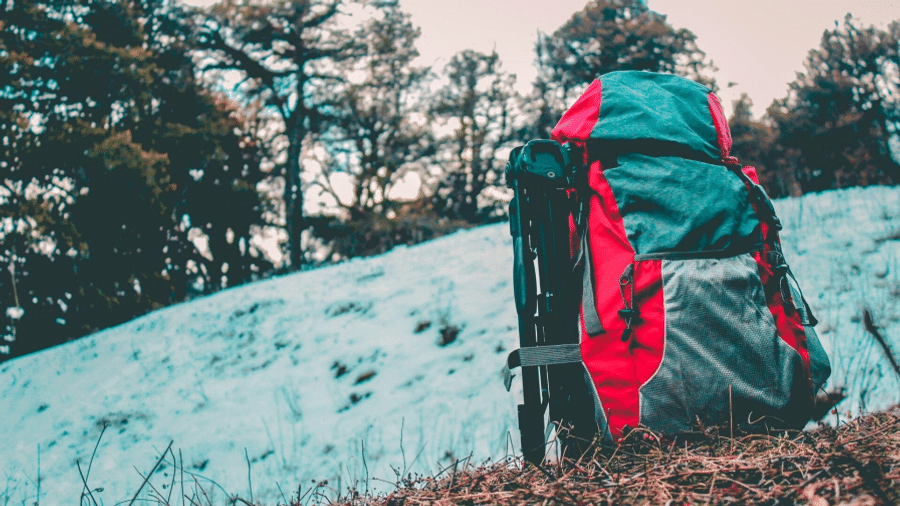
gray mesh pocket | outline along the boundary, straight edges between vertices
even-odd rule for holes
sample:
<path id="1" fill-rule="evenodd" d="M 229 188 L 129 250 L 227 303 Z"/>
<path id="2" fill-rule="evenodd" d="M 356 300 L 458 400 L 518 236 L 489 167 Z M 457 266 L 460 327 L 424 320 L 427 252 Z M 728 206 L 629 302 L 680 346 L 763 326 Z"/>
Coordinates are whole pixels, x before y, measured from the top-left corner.
<path id="1" fill-rule="evenodd" d="M 663 290 L 665 314 L 665 343 L 663 360 L 656 373 L 640 388 L 641 420 L 644 425 L 668 434 L 688 431 L 698 417 L 706 425 L 720 424 L 729 420 L 729 386 L 736 414 L 776 412 L 791 400 L 796 374 L 802 374 L 802 363 L 799 355 L 779 337 L 772 314 L 767 307 L 763 288 L 754 258 L 749 253 L 727 258 L 699 258 L 662 261 Z"/>

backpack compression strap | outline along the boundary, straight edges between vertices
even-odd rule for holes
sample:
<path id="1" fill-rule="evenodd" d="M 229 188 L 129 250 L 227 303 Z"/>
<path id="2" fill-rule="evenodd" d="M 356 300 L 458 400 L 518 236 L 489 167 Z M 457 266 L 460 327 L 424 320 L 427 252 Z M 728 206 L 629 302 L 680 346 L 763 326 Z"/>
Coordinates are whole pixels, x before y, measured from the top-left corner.
<path id="1" fill-rule="evenodd" d="M 598 310 L 595 301 L 593 286 L 593 271 L 591 263 L 591 257 L 589 252 L 588 238 L 586 232 L 583 236 L 581 254 L 584 256 L 580 259 L 583 263 L 582 310 L 585 328 L 589 337 L 595 337 L 605 332 L 599 317 Z"/>
<path id="2" fill-rule="evenodd" d="M 581 295 L 582 301 L 582 314 L 586 332 L 589 337 L 595 337 L 606 332 L 601 322 L 595 300 L 593 288 L 593 271 L 589 245 L 588 230 L 589 203 L 583 200 L 578 215 L 575 232 L 580 238 L 580 247 L 575 256 L 574 266 L 575 270 L 581 269 L 583 282 Z M 586 195 L 590 195 L 589 191 L 582 191 Z"/>
<path id="3" fill-rule="evenodd" d="M 784 228 L 776 213 L 773 203 L 764 188 L 752 179 L 744 172 L 738 159 L 732 156 L 722 158 L 722 163 L 740 177 L 749 190 L 751 201 L 759 218 L 767 223 L 770 229 L 764 240 L 771 245 L 768 261 L 780 279 L 779 283 L 783 301 L 792 303 L 794 310 L 800 314 L 802 325 L 816 326 L 818 321 L 813 314 L 811 308 L 803 295 L 798 282 L 786 262 L 776 235 Z M 794 282 L 800 301 L 798 302 L 791 292 L 789 285 L 788 275 Z"/>
<path id="4" fill-rule="evenodd" d="M 580 344 L 561 344 L 559 345 L 534 346 L 517 349 L 510 353 L 503 370 L 505 387 L 509 392 L 513 376 L 511 370 L 520 367 L 554 365 L 581 363 L 582 359 Z"/>

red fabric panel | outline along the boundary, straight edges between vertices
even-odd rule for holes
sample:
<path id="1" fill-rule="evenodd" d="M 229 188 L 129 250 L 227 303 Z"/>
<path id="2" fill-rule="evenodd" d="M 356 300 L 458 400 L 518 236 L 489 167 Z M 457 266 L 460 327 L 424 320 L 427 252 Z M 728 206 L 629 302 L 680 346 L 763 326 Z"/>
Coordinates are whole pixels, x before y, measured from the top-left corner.
<path id="1" fill-rule="evenodd" d="M 627 239 L 623 221 L 611 188 L 602 172 L 599 162 L 593 162 L 589 175 L 589 182 L 592 192 L 590 203 L 589 225 L 590 251 L 593 261 L 595 299 L 604 329 L 622 322 L 616 311 L 623 308 L 619 289 L 619 278 L 627 265 L 634 261 L 634 251 Z"/>
<path id="2" fill-rule="evenodd" d="M 598 161 L 593 163 L 590 173 L 590 185 L 593 192 L 589 219 L 591 258 L 594 268 L 594 296 L 605 333 L 593 338 L 587 335 L 582 317 L 582 355 L 589 371 L 606 414 L 612 436 L 619 439 L 625 426 L 636 427 L 640 424 L 640 404 L 639 389 L 657 370 L 662 359 L 664 342 L 664 311 L 660 260 L 636 263 L 634 280 L 635 284 L 633 303 L 641 312 L 640 320 L 633 326 L 632 337 L 624 343 L 621 338 L 627 324 L 617 312 L 625 307 L 619 288 L 619 279 L 626 267 L 634 261 L 634 252 L 626 236 L 624 225 L 611 189 L 603 174 Z"/>
<path id="3" fill-rule="evenodd" d="M 577 225 L 575 221 L 575 216 L 571 213 L 568 220 L 569 234 L 569 246 L 570 258 L 574 258 L 581 245 L 580 244 L 581 239 L 578 235 Z M 568 197 L 573 199 L 577 198 L 577 192 L 573 189 L 567 189 L 566 192 Z"/>
<path id="4" fill-rule="evenodd" d="M 630 346 L 633 359 L 635 388 L 631 402 L 638 401 L 637 415 L 640 416 L 640 405 L 639 388 L 648 382 L 660 367 L 664 355 L 665 339 L 665 317 L 662 275 L 662 260 L 639 261 L 635 267 L 635 281 L 634 306 L 640 310 L 640 319 L 634 327 L 632 341 Z"/>
<path id="5" fill-rule="evenodd" d="M 767 305 L 774 318 L 780 338 L 792 348 L 797 351 L 801 358 L 806 376 L 810 386 L 811 395 L 814 395 L 812 381 L 810 361 L 806 336 L 799 314 L 794 310 L 790 316 L 785 309 L 785 302 L 779 289 L 767 290 Z M 756 252 L 754 256 L 758 265 L 761 280 L 764 287 L 768 287 L 773 274 L 772 266 L 768 262 L 768 254 L 771 249 L 771 242 L 780 240 L 777 236 L 769 238 L 770 231 L 767 223 L 761 222 L 762 235 L 765 239 L 763 252 Z M 755 168 L 747 166 L 742 168 L 743 172 L 755 183 L 760 184 Z M 773 231 L 770 233 L 777 234 Z"/>
<path id="6" fill-rule="evenodd" d="M 720 148 L 721 157 L 724 159 L 730 156 L 730 152 L 732 145 L 732 139 L 729 127 L 720 102 L 718 98 L 714 93 L 710 92 L 708 98 L 709 107 L 713 122 L 716 130 L 718 143 Z"/>
<path id="7" fill-rule="evenodd" d="M 742 170 L 751 180 L 757 184 L 759 184 L 758 174 L 755 167 L 749 166 L 743 166 Z"/>
<path id="8" fill-rule="evenodd" d="M 602 96 L 602 88 L 601 81 L 597 78 L 566 112 L 552 131 L 551 138 L 561 143 L 572 141 L 582 141 L 588 139 L 593 128 L 598 122 Z"/>

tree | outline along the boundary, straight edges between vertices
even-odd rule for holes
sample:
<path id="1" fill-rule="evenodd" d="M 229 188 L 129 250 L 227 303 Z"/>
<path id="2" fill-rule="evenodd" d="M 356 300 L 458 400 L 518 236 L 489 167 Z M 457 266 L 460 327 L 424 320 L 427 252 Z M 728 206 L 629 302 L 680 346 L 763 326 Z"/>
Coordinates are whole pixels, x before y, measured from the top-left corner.
<path id="1" fill-rule="evenodd" d="M 353 38 L 366 48 L 360 57 L 341 62 L 343 74 L 357 77 L 341 86 L 335 101 L 343 105 L 321 141 L 331 159 L 322 163 L 318 183 L 335 201 L 338 206 L 346 210 L 350 221 L 355 221 L 375 215 L 389 216 L 399 204 L 391 193 L 395 185 L 412 172 L 423 173 L 426 158 L 433 150 L 434 139 L 423 110 L 427 80 L 431 69 L 412 65 L 419 53 L 415 45 L 421 31 L 412 25 L 410 17 L 395 3 L 386 5 L 354 33 Z M 349 199 L 336 190 L 333 178 L 342 175 L 351 188 Z"/>
<path id="2" fill-rule="evenodd" d="M 742 94 L 739 100 L 733 102 L 733 112 L 729 124 L 733 143 L 731 152 L 745 165 L 755 166 L 761 183 L 771 197 L 775 198 L 793 195 L 797 191 L 795 182 L 790 174 L 779 171 L 777 160 L 789 155 L 777 143 L 773 128 L 765 122 L 754 119 L 752 115 L 752 102 L 747 94 Z"/>
<path id="3" fill-rule="evenodd" d="M 322 155 L 317 161 L 318 171 L 315 183 L 333 202 L 331 208 L 308 218 L 312 233 L 329 251 L 328 258 L 343 258 L 381 253 L 399 244 L 412 244 L 444 233 L 448 226 L 438 223 L 438 218 L 422 200 L 422 180 L 435 149 L 435 139 L 427 117 L 427 87 L 432 77 L 430 68 L 416 66 L 412 63 L 419 55 L 416 45 L 420 33 L 396 2 L 383 2 L 370 20 L 355 31 L 353 37 L 364 50 L 356 57 L 339 62 L 341 72 L 350 78 L 340 86 L 333 87 L 336 102 L 341 104 L 332 123 L 322 133 L 317 144 Z M 398 193 L 398 185 L 403 185 L 402 193 Z"/>
<path id="4" fill-rule="evenodd" d="M 14 355 L 26 353 L 133 318 L 150 310 L 183 300 L 191 293 L 244 282 L 271 267 L 251 242 L 253 227 L 260 225 L 264 205 L 254 187 L 260 178 L 258 153 L 248 145 L 241 120 L 227 103 L 201 88 L 192 73 L 192 59 L 180 13 L 155 0 L 113 3 L 104 1 L 73 3 L 23 0 L 5 3 L 0 36 L 0 165 L 5 169 L 0 194 L 0 258 L 11 275 L 0 278 L 0 306 L 14 308 L 0 316 L 0 332 L 16 340 Z"/>
<path id="5" fill-rule="evenodd" d="M 292 269 L 300 269 L 304 261 L 301 239 L 306 226 L 304 208 L 301 154 L 309 135 L 319 131 L 334 105 L 327 101 L 326 88 L 343 81 L 335 71 L 336 63 L 353 55 L 358 46 L 336 22 L 344 0 L 278 0 L 260 3 L 247 0 L 226 0 L 213 7 L 208 17 L 202 17 L 200 36 L 202 47 L 208 50 L 216 61 L 205 68 L 237 71 L 240 75 L 239 92 L 249 100 L 258 99 L 279 118 L 287 146 L 287 151 L 281 169 L 284 180 L 283 200 L 285 208 L 284 215 L 288 238 L 288 258 Z"/>
<path id="6" fill-rule="evenodd" d="M 810 52 L 804 65 L 804 69 L 790 85 L 788 96 L 774 102 L 767 112 L 778 129 L 779 143 L 794 152 L 794 157 L 780 159 L 780 170 L 792 174 L 804 192 L 846 187 L 900 183 L 900 154 L 891 148 L 890 141 L 900 130 L 900 59 L 897 52 L 900 47 L 900 23 L 894 22 L 887 30 L 861 26 L 848 13 L 842 24 L 824 32 L 819 48 Z"/>
<path id="7" fill-rule="evenodd" d="M 705 61 L 705 53 L 698 48 L 695 35 L 687 29 L 676 29 L 667 23 L 665 16 L 650 10 L 643 0 L 591 0 L 582 11 L 576 13 L 551 35 L 539 33 L 536 45 L 536 61 L 538 75 L 535 87 L 539 102 L 538 119 L 534 135 L 548 137 L 551 130 L 568 105 L 572 103 L 594 79 L 605 73 L 622 70 L 641 70 L 679 74 L 713 86 L 715 81 L 710 77 L 713 66 Z"/>
<path id="8" fill-rule="evenodd" d="M 438 91 L 430 112 L 442 127 L 452 132 L 440 139 L 442 146 L 437 161 L 444 170 L 434 189 L 433 202 L 438 215 L 475 224 L 496 219 L 500 214 L 500 199 L 490 191 L 500 187 L 510 144 L 518 141 L 519 120 L 518 107 L 521 101 L 514 88 L 515 76 L 502 72 L 500 59 L 496 52 L 486 54 L 466 49 L 451 58 L 444 71 L 448 83 Z"/>

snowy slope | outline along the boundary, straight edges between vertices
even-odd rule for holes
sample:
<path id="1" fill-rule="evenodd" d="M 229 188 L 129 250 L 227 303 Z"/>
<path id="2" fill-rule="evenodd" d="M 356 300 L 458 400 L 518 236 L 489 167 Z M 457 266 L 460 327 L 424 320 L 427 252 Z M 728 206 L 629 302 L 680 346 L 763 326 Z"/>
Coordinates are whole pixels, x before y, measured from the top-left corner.
<path id="1" fill-rule="evenodd" d="M 40 484 L 40 504 L 75 504 L 82 490 L 77 462 L 85 472 L 104 424 L 108 425 L 87 478 L 99 505 L 129 500 L 170 442 L 173 450 L 150 481 L 161 494 L 176 477 L 175 496 L 180 495 L 181 462 L 185 473 L 185 493 L 193 493 L 197 483 L 220 504 L 227 494 L 240 494 L 272 505 L 295 493 L 299 484 L 307 492 L 316 480 L 330 480 L 320 490 L 329 496 L 350 485 L 390 489 L 399 472 L 431 474 L 471 454 L 473 462 L 506 457 L 516 440 L 515 398 L 503 390 L 499 371 L 506 354 L 518 342 L 511 279 L 512 250 L 505 224 L 468 231 L 377 257 L 264 281 L 159 311 L 73 343 L 0 365 L 0 433 L 0 470 L 0 504 L 33 504 Z M 900 191 L 896 188 L 872 188 L 833 192 L 775 203 L 785 224 L 785 253 L 821 323 L 819 329 L 836 368 L 833 384 L 847 384 L 855 396 L 843 409 L 877 409 L 898 401 L 899 383 L 860 325 L 861 307 L 870 307 L 877 322 L 900 350 Z"/>
<path id="2" fill-rule="evenodd" d="M 785 227 L 782 236 L 786 257 L 799 281 L 819 323 L 816 328 L 831 359 L 833 371 L 829 386 L 846 386 L 851 397 L 841 404 L 842 418 L 862 412 L 879 410 L 900 403 L 900 381 L 872 336 L 865 331 L 862 323 L 862 310 L 868 308 L 875 324 L 890 342 L 895 357 L 900 360 L 900 190 L 895 187 L 874 187 L 831 191 L 796 199 L 783 199 L 774 203 Z"/>

